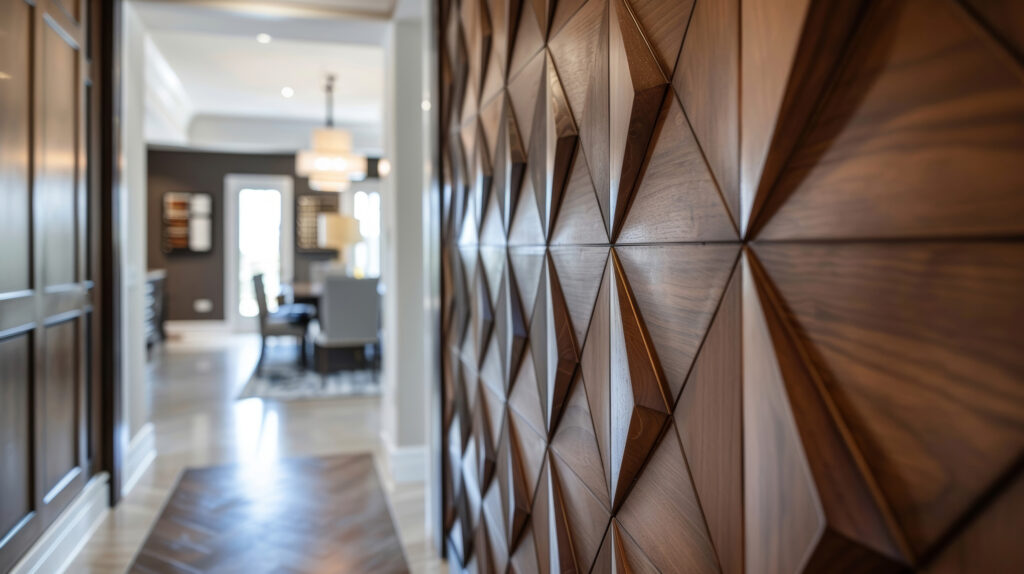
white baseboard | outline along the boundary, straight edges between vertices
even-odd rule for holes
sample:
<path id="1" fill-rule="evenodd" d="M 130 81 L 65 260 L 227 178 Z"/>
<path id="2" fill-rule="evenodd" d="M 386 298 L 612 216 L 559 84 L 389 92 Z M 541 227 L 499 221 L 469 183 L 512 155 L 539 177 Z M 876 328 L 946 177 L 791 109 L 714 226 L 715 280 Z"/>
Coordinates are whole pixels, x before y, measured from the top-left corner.
<path id="1" fill-rule="evenodd" d="M 396 447 L 386 441 L 388 453 L 388 468 L 391 476 L 391 480 L 395 483 L 421 483 L 426 481 L 428 454 L 426 445 Z"/>
<path id="2" fill-rule="evenodd" d="M 10 574 L 45 574 L 65 571 L 106 516 L 109 509 L 109 474 L 101 473 L 92 478 L 81 492 L 12 569 Z"/>
<path id="3" fill-rule="evenodd" d="M 225 320 L 174 320 L 172 321 L 165 321 L 164 327 L 168 335 L 174 335 L 190 333 L 225 333 L 232 332 L 233 328 L 231 324 Z"/>
<path id="4" fill-rule="evenodd" d="M 134 487 L 156 457 L 154 425 L 147 422 L 131 440 L 124 458 L 123 475 L 125 479 L 122 486 L 122 497 L 127 495 Z"/>

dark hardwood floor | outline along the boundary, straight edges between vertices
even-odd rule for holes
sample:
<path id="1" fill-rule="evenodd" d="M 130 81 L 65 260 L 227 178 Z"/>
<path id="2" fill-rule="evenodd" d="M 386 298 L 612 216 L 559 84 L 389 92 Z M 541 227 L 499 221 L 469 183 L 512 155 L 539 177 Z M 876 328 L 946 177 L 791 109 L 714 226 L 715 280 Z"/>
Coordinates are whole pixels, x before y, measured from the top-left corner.
<path id="1" fill-rule="evenodd" d="M 231 465 L 186 470 L 131 568 L 132 573 L 244 572 L 248 574 L 277 572 L 300 573 L 394 573 L 409 571 L 370 453 Z"/>

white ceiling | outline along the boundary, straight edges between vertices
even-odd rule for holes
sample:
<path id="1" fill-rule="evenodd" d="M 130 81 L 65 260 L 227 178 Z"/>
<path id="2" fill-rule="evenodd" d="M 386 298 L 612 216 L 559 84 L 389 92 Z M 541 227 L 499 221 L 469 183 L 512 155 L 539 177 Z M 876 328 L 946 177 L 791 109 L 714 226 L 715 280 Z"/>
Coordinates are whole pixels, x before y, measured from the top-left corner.
<path id="1" fill-rule="evenodd" d="M 335 118 L 339 123 L 371 124 L 380 122 L 383 93 L 384 67 L 382 48 L 368 45 L 333 44 L 276 39 L 269 44 L 259 44 L 251 37 L 184 32 L 152 32 L 152 39 L 180 80 L 197 115 L 218 115 L 323 120 L 325 113 L 324 83 L 328 72 L 337 76 L 334 101 Z M 286 98 L 281 95 L 282 87 L 294 89 L 294 97 Z"/>
<path id="2" fill-rule="evenodd" d="M 191 0 L 182 2 L 151 1 L 132 2 L 152 41 L 179 79 L 191 105 L 193 117 L 253 118 L 323 122 L 325 111 L 324 82 L 328 72 L 336 75 L 334 106 L 336 123 L 353 126 L 380 126 L 384 91 L 384 45 L 389 19 L 396 9 L 393 0 L 289 0 L 263 3 L 226 0 Z M 268 44 L 257 43 L 256 34 L 269 33 L 274 39 Z M 294 90 L 294 97 L 284 98 L 280 92 L 286 85 Z"/>

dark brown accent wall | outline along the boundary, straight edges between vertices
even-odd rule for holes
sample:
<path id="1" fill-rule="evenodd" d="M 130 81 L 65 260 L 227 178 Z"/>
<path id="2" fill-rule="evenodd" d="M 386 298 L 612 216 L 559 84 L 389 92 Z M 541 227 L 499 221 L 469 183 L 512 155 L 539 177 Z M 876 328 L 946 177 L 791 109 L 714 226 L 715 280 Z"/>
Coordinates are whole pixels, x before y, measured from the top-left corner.
<path id="1" fill-rule="evenodd" d="M 246 154 L 150 149 L 148 155 L 148 202 L 147 241 L 148 266 L 153 269 L 159 268 L 167 270 L 168 320 L 223 320 L 225 247 L 224 242 L 224 179 L 229 174 L 294 175 L 294 154 Z M 161 207 L 163 193 L 176 191 L 205 192 L 213 196 L 213 249 L 208 253 L 165 254 L 161 248 Z M 309 280 L 309 262 L 334 258 L 333 252 L 306 252 L 297 250 L 295 254 L 295 280 Z M 201 298 L 208 299 L 214 304 L 211 313 L 196 313 L 193 308 L 193 301 Z M 294 177 L 294 196 L 311 193 L 306 178 Z"/>
<path id="2" fill-rule="evenodd" d="M 1024 169 L 1024 73 L 1020 3 L 1012 0 L 439 0 L 442 246 L 443 517 L 449 559 L 473 572 L 751 572 L 1024 572 L 1024 546 L 1015 540 L 1024 524 Z"/>

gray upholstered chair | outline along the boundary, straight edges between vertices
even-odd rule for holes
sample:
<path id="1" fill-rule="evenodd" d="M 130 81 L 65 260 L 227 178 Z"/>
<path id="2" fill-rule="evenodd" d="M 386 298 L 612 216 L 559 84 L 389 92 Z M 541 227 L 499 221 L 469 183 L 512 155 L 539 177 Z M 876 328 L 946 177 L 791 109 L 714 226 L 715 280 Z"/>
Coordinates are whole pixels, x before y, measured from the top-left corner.
<path id="1" fill-rule="evenodd" d="M 380 296 L 378 292 L 378 280 L 374 278 L 358 279 L 337 274 L 325 276 L 319 306 L 318 315 L 320 330 L 316 340 L 317 353 L 331 349 L 364 349 L 368 344 L 373 346 L 374 366 L 378 366 L 380 353 L 379 342 L 380 310 Z"/>
<path id="2" fill-rule="evenodd" d="M 257 373 L 262 375 L 262 369 L 268 337 L 294 337 L 298 339 L 299 347 L 299 361 L 302 366 L 306 367 L 306 334 L 309 322 L 313 318 L 311 313 L 306 309 L 295 309 L 283 306 L 276 312 L 270 313 L 267 304 L 267 299 L 262 274 L 258 274 L 253 277 L 255 293 L 258 305 L 261 340 L 261 347 L 259 359 L 257 365 Z"/>

